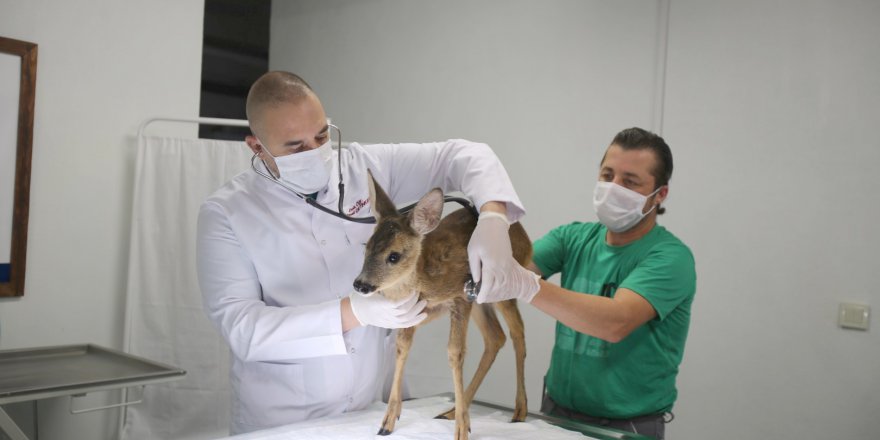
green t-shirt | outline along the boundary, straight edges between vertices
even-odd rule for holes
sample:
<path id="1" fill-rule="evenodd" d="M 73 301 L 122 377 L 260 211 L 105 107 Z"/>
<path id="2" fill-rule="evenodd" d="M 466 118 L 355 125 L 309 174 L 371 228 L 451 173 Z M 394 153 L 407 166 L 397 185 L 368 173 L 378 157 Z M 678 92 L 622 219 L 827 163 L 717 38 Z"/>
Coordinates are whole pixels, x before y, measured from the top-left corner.
<path id="1" fill-rule="evenodd" d="M 534 262 L 546 278 L 561 271 L 561 286 L 572 291 L 612 297 L 617 288 L 627 288 L 644 297 L 655 309 L 658 316 L 636 329 L 620 342 L 612 343 L 581 333 L 557 322 L 555 345 L 546 379 L 548 395 L 560 405 L 582 413 L 598 417 L 627 418 L 671 410 L 677 395 L 675 380 L 683 354 L 696 284 L 694 258 L 688 247 L 659 224 L 642 238 L 625 246 L 609 246 L 605 240 L 607 228 L 599 223 L 575 223 L 556 227 L 534 244 Z"/>

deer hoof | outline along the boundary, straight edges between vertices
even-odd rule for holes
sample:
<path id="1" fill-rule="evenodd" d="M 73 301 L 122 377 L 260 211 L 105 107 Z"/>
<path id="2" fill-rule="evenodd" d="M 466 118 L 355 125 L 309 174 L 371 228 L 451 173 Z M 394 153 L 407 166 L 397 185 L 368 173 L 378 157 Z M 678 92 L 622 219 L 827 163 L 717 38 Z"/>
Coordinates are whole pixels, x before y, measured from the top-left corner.
<path id="1" fill-rule="evenodd" d="M 453 408 L 447 411 L 436 416 L 435 419 L 455 420 L 455 409 L 453 406 Z"/>
<path id="2" fill-rule="evenodd" d="M 380 429 L 377 434 L 377 435 L 384 436 L 391 434 L 391 431 L 388 430 L 384 428 L 380 428 Z"/>
<path id="3" fill-rule="evenodd" d="M 519 408 L 515 409 L 515 410 L 512 417 L 511 422 L 515 423 L 516 422 L 524 422 L 527 416 L 527 409 L 523 408 Z"/>

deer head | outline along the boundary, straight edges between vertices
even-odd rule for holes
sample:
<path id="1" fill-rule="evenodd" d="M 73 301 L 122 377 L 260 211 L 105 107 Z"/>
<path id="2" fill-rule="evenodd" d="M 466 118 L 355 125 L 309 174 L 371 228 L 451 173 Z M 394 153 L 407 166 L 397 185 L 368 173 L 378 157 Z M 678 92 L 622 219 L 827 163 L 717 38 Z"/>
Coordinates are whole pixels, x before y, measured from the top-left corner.
<path id="1" fill-rule="evenodd" d="M 370 203 L 377 221 L 374 231 L 366 246 L 364 264 L 361 272 L 354 282 L 354 287 L 357 292 L 368 295 L 379 290 L 388 297 L 392 290 L 398 290 L 403 294 L 408 294 L 412 286 L 408 286 L 417 267 L 421 251 L 421 244 L 423 236 L 434 230 L 439 224 L 443 206 L 443 192 L 438 188 L 434 188 L 419 200 L 414 209 L 408 214 L 400 214 L 387 194 L 374 180 L 372 174 L 368 169 L 368 183 Z"/>

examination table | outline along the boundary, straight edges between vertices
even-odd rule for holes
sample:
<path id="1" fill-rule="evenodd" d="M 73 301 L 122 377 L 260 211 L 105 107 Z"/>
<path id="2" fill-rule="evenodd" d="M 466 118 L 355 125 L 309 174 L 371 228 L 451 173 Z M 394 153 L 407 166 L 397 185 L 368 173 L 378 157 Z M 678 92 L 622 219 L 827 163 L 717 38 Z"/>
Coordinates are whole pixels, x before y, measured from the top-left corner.
<path id="1" fill-rule="evenodd" d="M 385 438 L 376 435 L 385 413 L 386 404 L 379 402 L 373 404 L 364 410 L 323 419 L 297 423 L 225 438 L 229 440 L 291 440 L 295 439 L 330 440 L 386 439 L 391 440 L 453 440 L 454 421 L 433 419 L 433 417 L 451 408 L 454 400 L 451 392 L 440 395 L 411 400 L 403 402 L 402 412 L 394 431 Z M 509 423 L 513 409 L 475 400 L 471 406 L 471 440 L 539 440 L 591 439 L 606 440 L 616 439 L 635 440 L 647 439 L 647 437 L 569 420 L 530 413 L 524 423 Z"/>

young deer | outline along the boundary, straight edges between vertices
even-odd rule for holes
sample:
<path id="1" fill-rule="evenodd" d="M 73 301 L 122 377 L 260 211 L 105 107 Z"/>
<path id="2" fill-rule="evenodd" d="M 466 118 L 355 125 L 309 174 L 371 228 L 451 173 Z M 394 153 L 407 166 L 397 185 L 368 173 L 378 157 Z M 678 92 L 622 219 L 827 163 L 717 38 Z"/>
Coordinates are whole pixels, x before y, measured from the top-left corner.
<path id="1" fill-rule="evenodd" d="M 436 418 L 455 419 L 455 440 L 467 440 L 470 429 L 469 405 L 506 338 L 494 310 L 493 304 L 475 304 L 468 301 L 463 292 L 464 284 L 470 279 L 467 245 L 478 220 L 468 209 L 460 209 L 441 219 L 444 200 L 442 191 L 436 187 L 423 197 L 411 213 L 404 215 L 399 213 L 391 200 L 369 174 L 370 202 L 378 224 L 367 244 L 363 270 L 354 282 L 355 289 L 362 294 L 377 292 L 391 299 L 402 299 L 417 289 L 420 298 L 427 301 L 426 311 L 428 316 L 420 326 L 448 311 L 451 319 L 448 353 L 454 383 L 455 407 Z M 513 422 L 524 421 L 527 407 L 524 379 L 525 342 L 523 322 L 515 299 L 495 303 L 507 323 L 515 349 L 517 390 Z M 412 343 L 415 327 L 398 330 L 397 352 L 394 376 L 386 414 L 378 435 L 389 435 L 401 413 L 401 382 L 405 363 Z M 463 385 L 462 370 L 469 316 L 473 318 L 484 338 L 484 351 L 477 369 L 466 391 Z M 518 222 L 509 227 L 514 259 L 525 265 L 531 258 L 531 242 L 524 229 Z"/>

